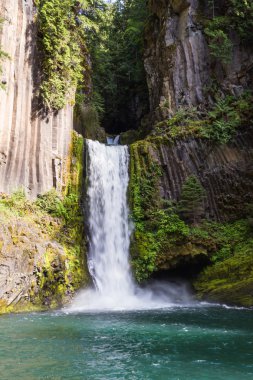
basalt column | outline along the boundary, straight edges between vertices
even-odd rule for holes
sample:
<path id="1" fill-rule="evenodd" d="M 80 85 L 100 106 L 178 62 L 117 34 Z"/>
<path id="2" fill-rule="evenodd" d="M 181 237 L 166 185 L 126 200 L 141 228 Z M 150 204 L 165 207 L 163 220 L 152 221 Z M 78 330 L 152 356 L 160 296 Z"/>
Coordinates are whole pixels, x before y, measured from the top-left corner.
<path id="1" fill-rule="evenodd" d="M 40 78 L 40 59 L 37 44 L 36 11 L 32 0 L 2 0 L 0 6 L 0 14 L 4 21 L 0 37 L 0 47 L 10 56 L 2 62 L 2 72 L 0 80 L 6 89 L 0 89 L 0 192 L 9 193 L 20 187 L 24 188 L 28 196 L 33 198 L 39 193 L 47 191 L 54 186 L 60 191 L 64 183 L 64 167 L 69 148 L 73 118 L 73 110 L 70 105 L 56 113 L 46 113 L 42 111 L 38 101 L 38 94 Z"/>

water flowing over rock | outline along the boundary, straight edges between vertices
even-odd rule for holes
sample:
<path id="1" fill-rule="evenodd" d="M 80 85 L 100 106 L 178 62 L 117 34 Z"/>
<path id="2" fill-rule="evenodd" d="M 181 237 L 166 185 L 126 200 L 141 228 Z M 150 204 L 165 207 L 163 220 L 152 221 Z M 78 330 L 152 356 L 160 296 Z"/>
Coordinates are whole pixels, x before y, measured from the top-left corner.
<path id="1" fill-rule="evenodd" d="M 87 193 L 88 199 L 88 215 L 90 243 L 88 265 L 94 284 L 95 289 L 83 291 L 74 301 L 69 311 L 80 311 L 102 309 L 131 309 L 160 307 L 170 305 L 174 302 L 189 302 L 189 297 L 186 284 L 153 284 L 147 289 L 141 289 L 137 287 L 132 277 L 129 261 L 129 250 L 131 230 L 129 220 L 127 200 L 129 152 L 127 146 L 103 145 L 96 141 L 87 140 L 88 160 L 88 189 Z"/>
<path id="2" fill-rule="evenodd" d="M 130 267 L 128 261 L 128 255 L 130 236 L 130 232 L 128 220 L 127 197 L 128 175 L 128 151 L 127 147 L 115 146 L 110 147 L 89 140 L 87 144 L 90 163 L 89 168 L 89 180 L 90 184 L 88 189 L 89 207 L 90 244 L 89 265 L 92 276 L 96 287 L 100 294 L 110 297 L 116 297 L 118 301 L 133 292 L 134 286 L 130 271 Z"/>
<path id="3" fill-rule="evenodd" d="M 0 89 L 0 192 L 9 193 L 23 186 L 28 196 L 33 197 L 50 189 L 54 186 L 60 191 L 64 181 L 64 173 L 65 161 L 68 153 L 73 123 L 73 108 L 69 105 L 56 113 L 43 113 L 39 106 L 37 98 L 40 79 L 40 58 L 36 44 L 37 38 L 37 32 L 35 20 L 36 14 L 33 0 L 22 1 L 12 0 L 2 0 L 0 6 L 0 15 L 4 18 L 3 29 L 0 33 L 0 46 L 11 57 L 2 61 L 3 71 L 0 80 L 6 82 L 6 90 Z"/>

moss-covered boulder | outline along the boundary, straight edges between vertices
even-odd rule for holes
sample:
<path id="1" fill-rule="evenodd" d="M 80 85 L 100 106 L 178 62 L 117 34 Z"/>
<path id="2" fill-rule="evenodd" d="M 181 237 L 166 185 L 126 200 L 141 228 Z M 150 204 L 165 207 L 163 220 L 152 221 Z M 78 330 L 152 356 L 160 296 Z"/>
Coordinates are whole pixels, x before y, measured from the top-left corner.
<path id="1" fill-rule="evenodd" d="M 239 245 L 236 249 L 236 253 L 232 256 L 205 269 L 200 275 L 194 284 L 197 294 L 199 298 L 211 301 L 224 303 L 232 305 L 247 306 L 245 307 L 253 306 L 253 239 Z"/>

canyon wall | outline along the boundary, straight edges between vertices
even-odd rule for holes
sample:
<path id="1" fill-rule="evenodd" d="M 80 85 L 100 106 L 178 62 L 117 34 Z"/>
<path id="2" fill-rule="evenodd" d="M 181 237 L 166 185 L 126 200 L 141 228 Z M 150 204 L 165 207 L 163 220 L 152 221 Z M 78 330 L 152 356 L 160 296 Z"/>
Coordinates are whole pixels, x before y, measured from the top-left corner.
<path id="1" fill-rule="evenodd" d="M 139 164 L 143 173 L 148 172 L 150 164 L 150 160 L 160 168 L 160 172 L 159 181 L 157 185 L 162 199 L 174 202 L 180 201 L 183 186 L 189 177 L 193 175 L 197 178 L 205 191 L 203 203 L 202 217 L 212 220 L 221 221 L 225 221 L 234 220 L 245 217 L 245 212 L 248 204 L 252 203 L 253 185 L 253 138 L 251 133 L 239 136 L 230 143 L 225 145 L 212 145 L 208 140 L 196 139 L 193 138 L 172 142 L 165 139 L 154 138 L 144 142 L 140 141 L 132 145 L 131 152 L 132 156 L 132 160 L 136 161 L 135 169 L 133 174 L 137 175 L 136 171 Z"/>
<path id="2" fill-rule="evenodd" d="M 194 106 L 198 111 L 197 122 L 193 117 L 184 130 L 200 123 L 205 129 L 205 122 L 209 123 L 212 130 L 212 121 L 208 121 L 208 112 L 218 98 L 224 98 L 228 95 L 239 96 L 246 90 L 253 90 L 253 50 L 251 45 L 241 40 L 235 31 L 230 31 L 229 37 L 231 41 L 231 56 L 225 64 L 220 57 L 214 57 L 211 53 L 210 45 L 204 27 L 216 16 L 221 16 L 225 5 L 221 2 L 213 9 L 208 1 L 202 0 L 149 0 L 150 15 L 145 35 L 146 46 L 144 59 L 150 98 L 151 113 L 149 118 L 152 124 L 152 131 L 150 139 L 154 138 L 154 143 L 150 145 L 154 157 L 160 165 L 162 174 L 161 193 L 163 198 L 175 201 L 179 200 L 184 181 L 192 174 L 198 177 L 207 194 L 204 213 L 205 217 L 218 220 L 230 220 L 243 216 L 244 205 L 251 202 L 253 189 L 252 174 L 253 151 L 252 122 L 249 117 L 245 127 L 239 128 L 233 139 L 226 143 L 206 138 L 196 138 L 199 134 L 190 132 L 187 136 L 179 135 L 171 139 L 167 139 L 171 126 L 167 123 L 179 108 L 185 110 L 185 119 L 192 117 L 189 112 Z M 174 125 L 184 125 L 184 119 L 180 119 L 179 123 Z M 224 114 L 222 118 L 226 121 L 228 116 Z M 164 121 L 159 126 L 158 121 Z"/>
<path id="3" fill-rule="evenodd" d="M 253 54 L 252 47 L 241 44 L 236 34 L 230 35 L 233 46 L 231 61 L 225 65 L 211 56 L 204 30 L 204 18 L 213 10 L 208 1 L 188 0 L 149 0 L 149 6 L 151 14 L 146 33 L 145 66 L 149 90 L 151 111 L 156 112 L 156 119 L 161 119 L 171 114 L 181 106 L 188 107 L 209 104 L 213 101 L 210 89 L 218 84 L 217 92 L 228 91 L 232 94 L 239 95 L 244 88 L 253 83 Z M 219 12 L 219 8 L 215 8 L 215 12 Z"/>
<path id="4" fill-rule="evenodd" d="M 0 9 L 0 14 L 4 21 L 0 37 L 0 47 L 10 56 L 2 62 L 2 72 L 0 80 L 6 89 L 0 89 L 0 192 L 9 193 L 22 186 L 29 197 L 34 198 L 39 193 L 46 192 L 54 186 L 60 191 L 64 183 L 64 171 L 66 158 L 68 154 L 73 122 L 73 108 L 69 105 L 56 113 L 46 113 L 42 111 L 38 101 L 38 96 L 40 77 L 40 60 L 37 46 L 36 11 L 32 0 L 1 0 Z"/>
<path id="5" fill-rule="evenodd" d="M 137 281 L 142 282 L 153 276 L 164 278 L 177 275 L 190 280 L 199 298 L 236 305 L 253 306 L 252 288 L 253 238 L 252 232 L 253 156 L 252 96 L 253 82 L 253 49 L 247 31 L 253 16 L 251 5 L 248 13 L 245 5 L 230 1 L 210 2 L 206 0 L 148 0 L 150 14 L 145 33 L 145 49 L 144 60 L 149 91 L 150 113 L 143 124 L 142 130 L 130 147 L 130 203 L 135 227 L 131 244 L 132 267 Z M 239 6 L 245 23 L 238 15 Z M 213 41 L 208 34 L 211 27 Z"/>

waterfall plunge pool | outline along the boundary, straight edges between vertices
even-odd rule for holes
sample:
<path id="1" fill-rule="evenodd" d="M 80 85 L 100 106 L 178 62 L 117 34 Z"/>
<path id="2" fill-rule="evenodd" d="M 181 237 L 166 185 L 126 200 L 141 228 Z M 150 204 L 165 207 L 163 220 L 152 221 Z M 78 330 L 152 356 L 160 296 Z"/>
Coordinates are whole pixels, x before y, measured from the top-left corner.
<path id="1" fill-rule="evenodd" d="M 70 306 L 61 312 L 8 315 L 0 317 L 0 380 L 19 380 L 62 380 L 66 379 L 83 380 L 253 380 L 253 325 L 252 310 L 231 308 L 199 304 L 194 301 L 183 284 L 156 284 L 146 289 L 138 287 L 133 280 L 128 259 L 131 230 L 129 224 L 127 201 L 128 171 L 129 155 L 126 147 L 105 146 L 96 142 L 87 141 L 89 153 L 89 230 L 90 234 L 89 267 L 95 288 L 81 291 Z"/>
<path id="2" fill-rule="evenodd" d="M 48 379 L 99 380 L 157 380 L 253 380 L 253 325 L 252 310 L 203 305 L 199 307 L 178 307 L 161 310 L 73 314 L 56 313 L 39 313 L 1 316 L 0 321 L 1 338 L 0 343 L 0 368 L 1 380 L 11 380 L 16 378 L 22 380 Z"/>

